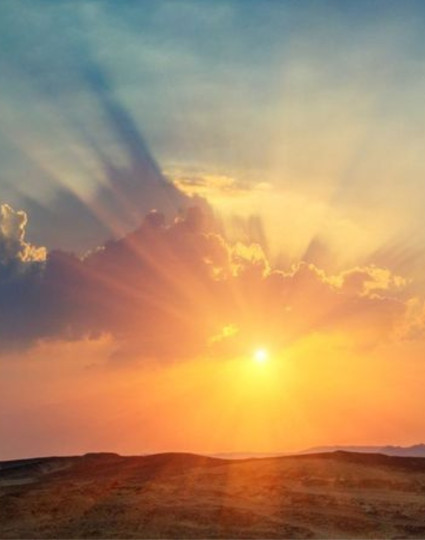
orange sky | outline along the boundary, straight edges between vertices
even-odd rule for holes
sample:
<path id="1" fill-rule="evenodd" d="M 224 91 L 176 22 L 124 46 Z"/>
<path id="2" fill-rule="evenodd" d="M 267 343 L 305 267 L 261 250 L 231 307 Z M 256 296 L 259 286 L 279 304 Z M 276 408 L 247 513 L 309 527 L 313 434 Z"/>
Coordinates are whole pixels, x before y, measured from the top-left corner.
<path id="1" fill-rule="evenodd" d="M 14 364 L 2 379 L 2 399 L 10 406 L 7 414 L 2 410 L 2 430 L 8 437 L 2 439 L 3 458 L 10 458 L 27 455 L 74 454 L 89 451 L 115 451 L 126 454 L 175 450 L 199 452 L 272 452 L 298 450 L 315 445 L 338 444 L 413 444 L 422 438 L 424 423 L 421 408 L 425 373 L 420 358 L 422 350 L 415 346 L 382 347 L 359 355 L 345 351 L 340 341 L 316 336 L 272 356 L 266 364 L 258 365 L 247 350 L 246 356 L 235 359 L 194 360 L 165 366 L 153 365 L 104 366 L 105 354 L 110 346 L 107 339 L 70 345 L 54 344 L 42 347 L 32 353 L 27 365 Z"/>

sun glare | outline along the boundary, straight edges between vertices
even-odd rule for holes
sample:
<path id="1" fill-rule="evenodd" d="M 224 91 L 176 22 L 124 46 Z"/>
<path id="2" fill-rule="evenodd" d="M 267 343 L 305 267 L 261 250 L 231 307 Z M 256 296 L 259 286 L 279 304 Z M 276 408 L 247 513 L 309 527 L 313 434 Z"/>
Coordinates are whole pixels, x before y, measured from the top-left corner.
<path id="1" fill-rule="evenodd" d="M 262 364 L 268 361 L 269 355 L 267 350 L 263 348 L 258 348 L 260 349 L 256 349 L 253 356 L 256 363 Z"/>

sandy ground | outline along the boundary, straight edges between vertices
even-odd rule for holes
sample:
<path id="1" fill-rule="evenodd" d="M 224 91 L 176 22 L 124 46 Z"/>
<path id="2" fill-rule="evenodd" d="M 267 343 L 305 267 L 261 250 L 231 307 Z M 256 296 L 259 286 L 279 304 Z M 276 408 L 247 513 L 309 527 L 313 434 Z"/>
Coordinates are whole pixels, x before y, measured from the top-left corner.
<path id="1" fill-rule="evenodd" d="M 335 452 L 330 454 L 239 460 L 225 460 L 185 454 L 165 454 L 141 457 L 122 457 L 112 454 L 104 454 L 0 463 L 0 538 L 303 538 L 425 538 L 425 459 Z"/>

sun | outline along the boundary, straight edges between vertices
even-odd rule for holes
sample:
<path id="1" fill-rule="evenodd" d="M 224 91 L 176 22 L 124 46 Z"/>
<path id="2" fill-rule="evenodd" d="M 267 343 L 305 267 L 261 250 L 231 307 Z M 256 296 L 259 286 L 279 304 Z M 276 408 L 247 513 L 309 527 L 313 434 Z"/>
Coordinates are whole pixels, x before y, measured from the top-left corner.
<path id="1" fill-rule="evenodd" d="M 264 348 L 259 348 L 254 351 L 253 357 L 254 361 L 260 364 L 264 364 L 268 361 L 269 357 L 268 351 Z"/>

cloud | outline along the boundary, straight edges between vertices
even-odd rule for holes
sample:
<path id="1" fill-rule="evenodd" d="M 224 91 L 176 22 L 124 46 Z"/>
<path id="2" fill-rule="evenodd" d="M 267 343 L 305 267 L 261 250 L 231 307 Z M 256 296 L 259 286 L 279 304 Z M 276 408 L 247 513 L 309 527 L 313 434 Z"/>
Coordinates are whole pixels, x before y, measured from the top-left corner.
<path id="1" fill-rule="evenodd" d="M 341 272 L 337 278 L 337 282 L 340 288 L 351 291 L 353 294 L 357 294 L 363 296 L 368 296 L 373 294 L 382 292 L 387 293 L 396 293 L 404 289 L 407 284 L 407 280 L 401 276 L 393 275 L 389 269 L 379 268 L 373 265 L 365 267 L 359 267 L 346 271 Z"/>
<path id="2" fill-rule="evenodd" d="M 1 208 L 0 267 L 0 335 L 3 349 L 21 349 L 46 340 L 78 340 L 110 335 L 116 344 L 114 358 L 172 359 L 243 354 L 260 343 L 269 343 L 271 348 L 280 349 L 305 336 L 316 333 L 339 333 L 347 336 L 347 342 L 356 347 L 371 347 L 384 340 L 418 338 L 424 326 L 423 300 L 407 296 L 405 279 L 373 265 L 355 268 L 331 276 L 313 264 L 301 262 L 288 271 L 273 268 L 259 244 L 230 243 L 223 235 L 211 211 L 194 206 L 168 224 L 163 214 L 153 211 L 146 215 L 140 227 L 118 240 L 112 240 L 82 258 L 70 253 L 36 248 L 25 241 L 26 215 L 3 204 Z"/>
<path id="3" fill-rule="evenodd" d="M 256 186 L 227 175 L 217 174 L 205 172 L 193 171 L 186 172 L 180 169 L 168 169 L 167 173 L 171 179 L 172 183 L 181 191 L 189 195 L 199 195 L 209 199 L 222 196 L 231 197 L 235 197 L 243 195 L 247 192 L 252 191 Z"/>
<path id="4" fill-rule="evenodd" d="M 14 211 L 8 204 L 1 204 L 0 209 L 0 340 L 3 350 L 11 345 L 16 346 L 37 338 L 39 335 L 36 329 L 32 327 L 37 304 L 38 290 L 43 278 L 46 261 L 46 251 L 43 247 L 37 248 L 26 241 L 25 237 L 27 217 L 24 211 Z"/>
<path id="5" fill-rule="evenodd" d="M 27 214 L 23 211 L 14 211 L 7 203 L 0 205 L 0 259 L 4 265 L 14 261 L 19 261 L 23 263 L 42 261 L 46 259 L 46 251 L 44 247 L 37 248 L 25 241 L 25 228 L 27 224 Z"/>

